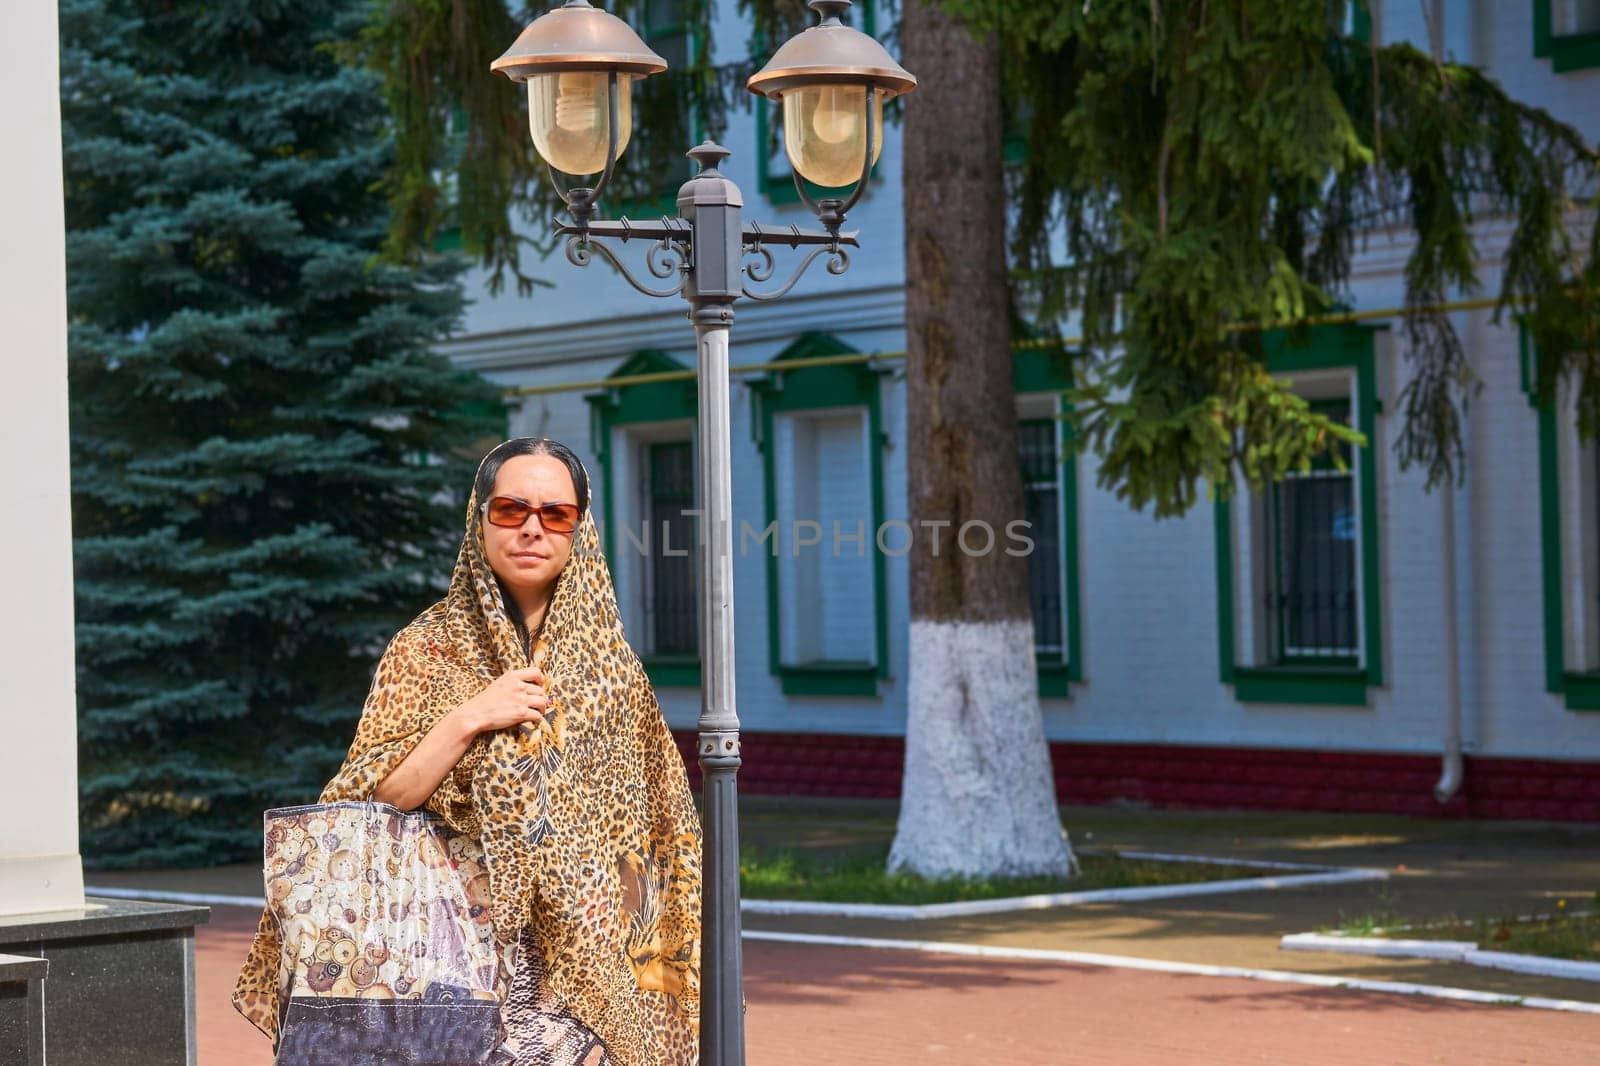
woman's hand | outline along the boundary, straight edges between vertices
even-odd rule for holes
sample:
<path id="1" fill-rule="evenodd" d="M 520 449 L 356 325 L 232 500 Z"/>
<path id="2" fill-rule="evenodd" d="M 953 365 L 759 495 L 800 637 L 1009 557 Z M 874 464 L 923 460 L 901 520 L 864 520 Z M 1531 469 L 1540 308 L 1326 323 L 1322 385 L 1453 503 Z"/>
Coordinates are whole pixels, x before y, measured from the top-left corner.
<path id="1" fill-rule="evenodd" d="M 550 706 L 550 699 L 543 689 L 548 679 L 541 669 L 531 666 L 507 671 L 479 693 L 459 706 L 455 712 L 472 735 L 515 727 L 524 723 L 538 724 L 543 721 L 544 711 Z"/>
<path id="2" fill-rule="evenodd" d="M 456 707 L 423 737 L 403 761 L 376 787 L 373 798 L 403 810 L 413 810 L 425 803 L 481 733 L 516 727 L 526 723 L 540 724 L 551 701 L 544 691 L 547 677 L 537 666 L 510 670 L 471 698 Z"/>

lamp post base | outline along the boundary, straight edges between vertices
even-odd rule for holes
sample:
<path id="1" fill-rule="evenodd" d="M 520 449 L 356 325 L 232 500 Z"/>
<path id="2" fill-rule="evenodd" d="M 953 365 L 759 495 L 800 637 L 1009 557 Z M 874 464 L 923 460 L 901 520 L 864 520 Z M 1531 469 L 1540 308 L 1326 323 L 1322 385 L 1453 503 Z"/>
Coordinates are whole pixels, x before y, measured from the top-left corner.
<path id="1" fill-rule="evenodd" d="M 737 772 L 741 762 L 737 732 L 701 732 L 699 741 L 700 763 L 703 775 L 702 810 L 705 838 L 702 952 L 702 983 L 699 1066 L 743 1066 L 745 1041 L 738 856 Z"/>

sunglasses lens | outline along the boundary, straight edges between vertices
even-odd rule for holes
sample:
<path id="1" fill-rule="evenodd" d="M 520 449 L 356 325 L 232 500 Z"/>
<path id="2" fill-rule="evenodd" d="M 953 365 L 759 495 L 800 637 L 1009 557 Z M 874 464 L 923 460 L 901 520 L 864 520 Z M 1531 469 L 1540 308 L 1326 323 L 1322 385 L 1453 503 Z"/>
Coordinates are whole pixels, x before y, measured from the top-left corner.
<path id="1" fill-rule="evenodd" d="M 487 519 L 495 525 L 513 528 L 522 526 L 529 516 L 537 511 L 540 523 L 548 533 L 569 533 L 575 530 L 580 514 L 579 510 L 575 505 L 563 504 L 551 504 L 538 508 L 533 508 L 515 499 L 507 497 L 493 497 L 487 507 Z"/>
<path id="2" fill-rule="evenodd" d="M 487 517 L 492 524 L 508 527 L 516 527 L 525 522 L 532 509 L 520 502 L 506 497 L 495 497 L 490 501 L 487 511 Z"/>
<path id="3" fill-rule="evenodd" d="M 571 505 L 557 504 L 546 506 L 540 509 L 540 520 L 548 532 L 564 533 L 571 532 L 575 529 L 579 515 L 578 508 Z"/>

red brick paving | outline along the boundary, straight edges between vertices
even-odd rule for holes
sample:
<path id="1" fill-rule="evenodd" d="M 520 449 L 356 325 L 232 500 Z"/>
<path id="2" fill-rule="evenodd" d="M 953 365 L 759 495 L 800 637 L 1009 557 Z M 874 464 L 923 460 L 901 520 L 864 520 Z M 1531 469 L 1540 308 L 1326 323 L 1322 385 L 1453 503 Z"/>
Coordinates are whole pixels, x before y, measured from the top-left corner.
<path id="1" fill-rule="evenodd" d="M 1253 981 L 868 949 L 750 941 L 746 943 L 747 1057 L 750 1066 L 907 1066 L 927 1063 L 1065 1066 L 1090 1063 L 1129 1066 L 1260 1063 L 1326 1066 L 1448 1063 L 1452 1066 L 1576 1066 L 1600 1062 L 1600 1016 L 1456 1003 L 1423 997 L 1305 988 Z M 270 1066 L 269 1043 L 232 1010 L 228 997 L 257 915 L 239 908 L 213 908 L 212 923 L 197 930 L 199 1066 Z"/>
<path id="2" fill-rule="evenodd" d="M 196 928 L 196 1004 L 199 1066 L 271 1066 L 272 1058 L 269 1041 L 233 1009 L 230 999 L 235 980 L 249 948 L 260 913 L 236 907 L 212 907 L 210 923 Z"/>

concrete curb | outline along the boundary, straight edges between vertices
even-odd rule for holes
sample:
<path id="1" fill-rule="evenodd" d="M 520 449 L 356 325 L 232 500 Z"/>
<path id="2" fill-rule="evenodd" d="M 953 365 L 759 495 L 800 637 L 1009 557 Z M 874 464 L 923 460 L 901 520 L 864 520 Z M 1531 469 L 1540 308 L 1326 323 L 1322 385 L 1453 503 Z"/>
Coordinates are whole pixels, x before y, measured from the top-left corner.
<path id="1" fill-rule="evenodd" d="M 1282 936 L 1279 949 L 1287 950 L 1328 952 L 1387 957 L 1410 957 L 1449 961 L 1461 961 L 1478 947 L 1475 942 L 1398 939 L 1304 933 Z"/>
<path id="2" fill-rule="evenodd" d="M 1205 856 L 1119 850 L 1118 855 L 1132 859 L 1224 865 L 1305 873 L 1193 883 L 1044 894 L 976 901 L 913 905 L 741 899 L 742 913 L 775 916 L 799 915 L 912 921 L 1026 911 L 1104 902 L 1130 902 L 1380 880 L 1390 876 L 1386 870 L 1367 868 L 1345 868 L 1271 861 L 1222 859 Z M 264 907 L 263 896 L 237 896 L 119 888 L 86 887 L 85 892 L 108 897 L 206 905 Z"/>
<path id="3" fill-rule="evenodd" d="M 1525 1007 L 1600 1015 L 1600 1003 L 1511 995 L 1444 986 L 1259 969 L 1207 965 L 1092 953 L 940 942 L 834 936 L 821 934 L 788 933 L 744 930 L 743 939 L 847 946 L 995 958 L 1027 960 L 1205 976 L 1228 977 L 1338 989 L 1416 995 L 1464 1002 Z"/>
<path id="4" fill-rule="evenodd" d="M 1593 981 L 1600 981 L 1600 963 L 1559 959 L 1527 954 L 1479 950 L 1476 942 L 1410 940 L 1305 933 L 1286 935 L 1279 941 L 1282 950 L 1321 951 L 1389 957 L 1414 957 L 1450 961 L 1540 976 Z"/>
<path id="5" fill-rule="evenodd" d="M 1600 963 L 1569 960 L 1522 954 L 1480 950 L 1469 952 L 1464 960 L 1470 964 L 1529 974 L 1600 982 Z"/>

